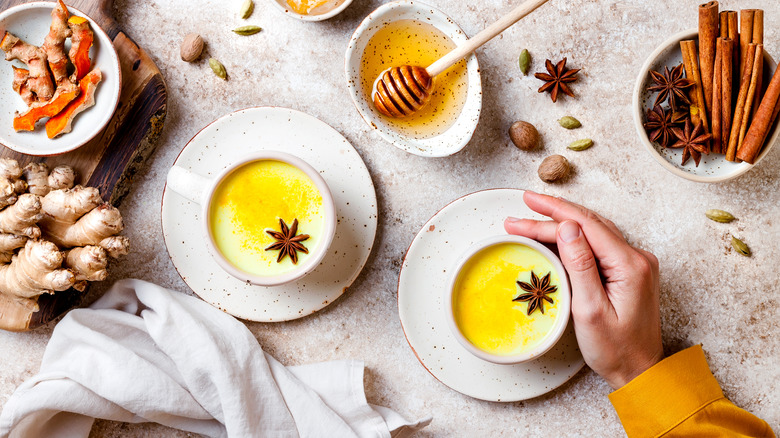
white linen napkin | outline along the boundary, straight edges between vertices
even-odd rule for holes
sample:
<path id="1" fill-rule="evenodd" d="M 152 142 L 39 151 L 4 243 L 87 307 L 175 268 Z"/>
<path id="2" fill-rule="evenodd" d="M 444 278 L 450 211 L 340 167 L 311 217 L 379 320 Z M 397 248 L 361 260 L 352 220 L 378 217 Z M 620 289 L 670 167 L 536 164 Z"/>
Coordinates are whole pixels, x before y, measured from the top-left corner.
<path id="1" fill-rule="evenodd" d="M 251 333 L 241 322 L 198 299 L 139 280 L 122 280 L 89 308 L 73 310 L 56 326 L 45 352 L 39 373 L 18 387 L 0 414 L 0 437 L 88 437 L 95 418 L 126 422 L 152 422 L 213 437 L 404 437 L 429 424 L 430 418 L 410 423 L 390 409 L 369 405 L 366 401 L 363 384 L 363 362 L 352 360 L 286 367 L 264 353 Z"/>

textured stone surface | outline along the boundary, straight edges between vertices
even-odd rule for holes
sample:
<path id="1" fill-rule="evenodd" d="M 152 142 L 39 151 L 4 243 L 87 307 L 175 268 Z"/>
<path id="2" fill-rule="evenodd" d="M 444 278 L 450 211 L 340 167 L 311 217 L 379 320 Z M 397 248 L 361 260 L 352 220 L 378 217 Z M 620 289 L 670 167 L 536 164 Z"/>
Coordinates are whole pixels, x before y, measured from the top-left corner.
<path id="1" fill-rule="evenodd" d="M 633 243 L 656 253 L 661 261 L 663 333 L 668 353 L 702 342 L 714 372 L 730 399 L 768 421 L 780 431 L 780 340 L 780 282 L 776 263 L 780 256 L 780 180 L 776 177 L 780 156 L 777 148 L 755 169 L 735 181 L 715 185 L 697 184 L 676 178 L 657 165 L 638 142 L 631 115 L 631 90 L 644 58 L 671 34 L 697 25 L 696 1 L 554 0 L 477 52 L 483 73 L 484 107 L 481 122 L 468 148 L 453 157 L 432 160 L 409 155 L 382 141 L 361 119 L 350 101 L 344 82 L 343 56 L 348 40 L 362 18 L 383 2 L 375 0 L 357 0 L 342 15 L 323 23 L 303 23 L 280 15 L 266 0 L 256 0 L 255 14 L 247 21 L 264 27 L 262 34 L 241 38 L 229 30 L 244 23 L 236 16 L 241 1 L 116 0 L 115 15 L 127 34 L 144 47 L 161 69 L 169 87 L 169 114 L 159 149 L 121 207 L 134 248 L 130 256 L 112 269 L 111 280 L 91 291 L 94 298 L 116 278 L 137 277 L 191 294 L 170 264 L 160 231 L 159 205 L 166 172 L 185 143 L 204 125 L 228 112 L 250 106 L 269 105 L 289 107 L 312 114 L 344 133 L 365 159 L 377 188 L 381 211 L 375 250 L 361 276 L 345 295 L 323 311 L 298 321 L 276 324 L 247 324 L 265 349 L 288 365 L 342 358 L 363 358 L 368 368 L 366 382 L 369 401 L 394 408 L 411 418 L 431 414 L 435 421 L 421 436 L 555 435 L 568 436 L 622 436 L 622 428 L 606 397 L 610 388 L 587 367 L 560 389 L 532 400 L 508 404 L 486 403 L 465 397 L 440 384 L 418 363 L 403 336 L 397 313 L 396 290 L 400 261 L 418 228 L 443 205 L 464 194 L 491 187 L 517 187 L 563 196 L 592 208 L 616 222 Z M 37 371 L 52 326 L 29 333 L 0 333 L 0 404 L 4 404 L 15 388 Z M 524 47 L 533 54 L 532 72 L 542 70 L 544 58 L 569 57 L 570 66 L 583 68 L 581 81 L 573 87 L 579 97 L 552 104 L 546 95 L 537 95 L 538 80 L 520 75 L 516 58 Z M 506 1 L 458 2 L 427 0 L 452 16 L 472 36 L 510 8 Z M 199 32 L 207 42 L 207 55 L 222 60 L 231 79 L 227 82 L 215 78 L 203 60 L 190 65 L 179 60 L 179 42 L 189 32 Z M 535 174 L 539 161 L 553 152 L 568 156 L 577 172 L 565 185 L 544 185 Z M 767 47 L 771 54 L 780 56 L 780 5 L 772 1 L 721 1 L 723 7 L 765 7 Z M 538 126 L 545 147 L 539 152 L 523 153 L 512 146 L 506 133 L 511 123 L 521 118 Z M 158 426 L 97 422 L 93 436 L 191 436 Z M 740 220 L 728 226 L 708 221 L 702 213 L 710 207 L 732 211 Z M 729 245 L 731 232 L 752 246 L 753 258 L 737 256 Z M 590 150 L 578 153 L 565 150 L 569 141 L 588 136 L 597 142 Z M 577 131 L 563 131 L 555 121 L 566 114 L 574 115 L 585 125 Z"/>

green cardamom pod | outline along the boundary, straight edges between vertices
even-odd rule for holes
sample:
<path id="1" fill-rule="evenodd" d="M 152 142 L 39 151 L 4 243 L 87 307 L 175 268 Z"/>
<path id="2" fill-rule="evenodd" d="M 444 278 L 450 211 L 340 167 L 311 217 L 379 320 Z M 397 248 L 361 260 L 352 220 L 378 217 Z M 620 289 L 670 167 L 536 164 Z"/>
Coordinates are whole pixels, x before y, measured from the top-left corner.
<path id="1" fill-rule="evenodd" d="M 731 242 L 734 249 L 739 253 L 745 256 L 750 257 L 751 253 L 749 247 L 743 242 L 735 237 L 732 236 Z"/>
<path id="2" fill-rule="evenodd" d="M 240 35 L 247 36 L 255 34 L 261 31 L 262 29 L 261 27 L 253 25 L 245 25 L 247 26 L 242 26 L 237 28 L 232 31 Z"/>
<path id="3" fill-rule="evenodd" d="M 227 73 L 225 68 L 223 64 L 214 58 L 210 58 L 208 62 L 210 67 L 215 75 L 224 80 L 227 80 Z"/>
<path id="4" fill-rule="evenodd" d="M 578 128 L 582 126 L 580 122 L 575 118 L 571 116 L 566 116 L 558 120 L 559 124 L 564 128 L 569 130 Z"/>
<path id="5" fill-rule="evenodd" d="M 530 68 L 531 58 L 530 54 L 527 49 L 523 49 L 519 57 L 519 67 L 521 71 L 524 75 L 527 75 Z"/>
<path id="6" fill-rule="evenodd" d="M 589 148 L 593 145 L 593 140 L 589 139 L 583 139 L 581 140 L 575 141 L 571 143 L 568 147 L 570 149 L 574 151 L 583 151 Z"/>
<path id="7" fill-rule="evenodd" d="M 723 210 L 715 209 L 710 209 L 705 212 L 706 217 L 714 221 L 722 223 L 727 223 L 731 222 L 736 219 L 732 214 Z"/>
<path id="8" fill-rule="evenodd" d="M 241 7 L 240 12 L 240 17 L 243 19 L 247 19 L 252 15 L 254 8 L 254 4 L 252 0 L 245 0 Z"/>

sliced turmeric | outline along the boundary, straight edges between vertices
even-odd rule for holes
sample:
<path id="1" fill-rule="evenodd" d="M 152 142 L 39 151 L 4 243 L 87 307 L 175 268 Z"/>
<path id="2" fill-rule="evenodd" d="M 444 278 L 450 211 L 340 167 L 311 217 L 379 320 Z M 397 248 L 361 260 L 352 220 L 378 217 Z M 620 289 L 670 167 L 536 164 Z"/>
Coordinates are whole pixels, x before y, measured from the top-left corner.
<path id="1" fill-rule="evenodd" d="M 89 21 L 85 18 L 78 16 L 71 16 L 68 20 L 68 25 L 72 32 L 71 36 L 72 44 L 69 54 L 71 61 L 75 67 L 75 77 L 78 82 L 90 71 L 91 63 L 89 56 L 89 50 L 93 43 L 93 33 L 90 28 Z"/>
<path id="2" fill-rule="evenodd" d="M 34 131 L 36 122 L 45 117 L 52 117 L 59 113 L 73 100 L 77 97 L 80 92 L 79 87 L 69 82 L 59 87 L 50 101 L 43 103 L 38 103 L 33 105 L 24 113 L 16 116 L 13 121 L 13 126 L 16 131 Z"/>
<path id="3" fill-rule="evenodd" d="M 94 97 L 97 86 L 102 79 L 102 72 L 96 67 L 80 81 L 79 85 L 80 93 L 78 97 L 69 103 L 67 107 L 58 114 L 48 120 L 45 125 L 48 138 L 54 138 L 59 135 L 70 132 L 72 128 L 72 121 L 78 114 L 94 105 L 95 102 Z"/>

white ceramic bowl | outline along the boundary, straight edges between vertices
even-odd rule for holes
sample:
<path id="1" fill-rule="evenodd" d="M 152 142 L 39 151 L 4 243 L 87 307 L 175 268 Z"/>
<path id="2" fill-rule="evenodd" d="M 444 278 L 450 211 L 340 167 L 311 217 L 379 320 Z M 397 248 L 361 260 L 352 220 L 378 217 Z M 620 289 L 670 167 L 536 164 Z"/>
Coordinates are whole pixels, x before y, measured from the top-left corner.
<path id="1" fill-rule="evenodd" d="M 673 174 L 686 179 L 697 182 L 723 182 L 737 177 L 748 171 L 766 156 L 775 143 L 780 133 L 777 121 L 771 131 L 766 144 L 753 165 L 743 162 L 739 163 L 726 161 L 724 154 L 703 154 L 700 164 L 697 168 L 691 158 L 685 166 L 681 165 L 682 149 L 664 148 L 650 141 L 643 125 L 645 121 L 647 110 L 652 108 L 656 93 L 651 93 L 646 90 L 648 85 L 651 81 L 649 70 L 662 71 L 665 66 L 671 68 L 683 62 L 679 43 L 683 40 L 698 39 L 698 31 L 694 28 L 674 35 L 658 47 L 647 59 L 641 69 L 635 85 L 633 96 L 633 103 L 634 123 L 640 139 L 645 148 L 658 163 Z M 776 63 L 765 50 L 764 54 L 765 62 L 764 80 L 765 87 L 776 68 Z"/>
<path id="2" fill-rule="evenodd" d="M 43 121 L 39 121 L 34 132 L 15 132 L 12 124 L 16 111 L 23 112 L 28 108 L 11 87 L 13 75 L 10 61 L 0 61 L 0 122 L 0 143 L 11 149 L 21 153 L 39 156 L 48 156 L 62 154 L 73 150 L 85 144 L 101 132 L 111 119 L 118 103 L 121 91 L 121 70 L 119 60 L 110 38 L 93 20 L 80 11 L 69 6 L 69 13 L 87 18 L 95 37 L 90 53 L 94 67 L 100 68 L 103 78 L 96 90 L 95 105 L 81 113 L 74 119 L 71 132 L 50 140 L 46 134 Z M 51 22 L 51 11 L 56 3 L 50 2 L 32 2 L 10 8 L 0 14 L 0 35 L 7 31 L 31 44 L 40 46 L 49 30 Z M 12 62 L 19 68 L 25 65 L 17 61 Z M 66 40 L 66 49 L 69 49 L 70 40 Z"/>
<path id="3" fill-rule="evenodd" d="M 476 56 L 472 54 L 467 58 L 467 78 L 468 84 L 467 99 L 461 112 L 454 124 L 445 133 L 425 139 L 415 139 L 404 135 L 395 130 L 375 108 L 372 101 L 364 94 L 361 84 L 360 69 L 363 52 L 370 38 L 380 29 L 388 24 L 399 20 L 412 19 L 432 24 L 459 46 L 469 39 L 454 21 L 438 9 L 420 2 L 403 0 L 385 4 L 373 11 L 360 25 L 354 33 L 347 48 L 345 63 L 347 85 L 356 108 L 368 125 L 377 130 L 381 137 L 395 146 L 409 153 L 429 157 L 440 157 L 452 155 L 464 148 L 471 138 L 478 124 L 482 103 L 482 94 L 480 74 Z"/>
<path id="4" fill-rule="evenodd" d="M 298 14 L 292 10 L 285 0 L 270 0 L 270 3 L 277 9 L 286 15 L 303 21 L 309 21 L 313 22 L 326 20 L 337 15 L 347 8 L 351 4 L 353 0 L 336 0 L 331 4 L 327 4 L 313 10 L 313 14 L 306 15 Z M 319 12 L 320 8 L 324 11 Z"/>
<path id="5" fill-rule="evenodd" d="M 569 322 L 571 311 L 571 302 L 570 285 L 565 269 L 557 256 L 545 246 L 538 242 L 524 237 L 512 235 L 497 235 L 478 242 L 469 248 L 454 267 L 448 286 L 445 290 L 444 309 L 450 330 L 459 343 L 470 353 L 479 358 L 497 364 L 516 364 L 532 360 L 546 353 L 560 340 Z M 456 283 L 462 269 L 469 260 L 477 254 L 487 248 L 504 243 L 513 243 L 527 246 L 539 252 L 547 258 L 558 272 L 560 283 L 554 299 L 558 299 L 559 313 L 549 334 L 537 345 L 533 348 L 521 353 L 513 355 L 497 355 L 489 353 L 473 345 L 461 332 L 456 322 L 453 310 L 453 298 Z"/>

